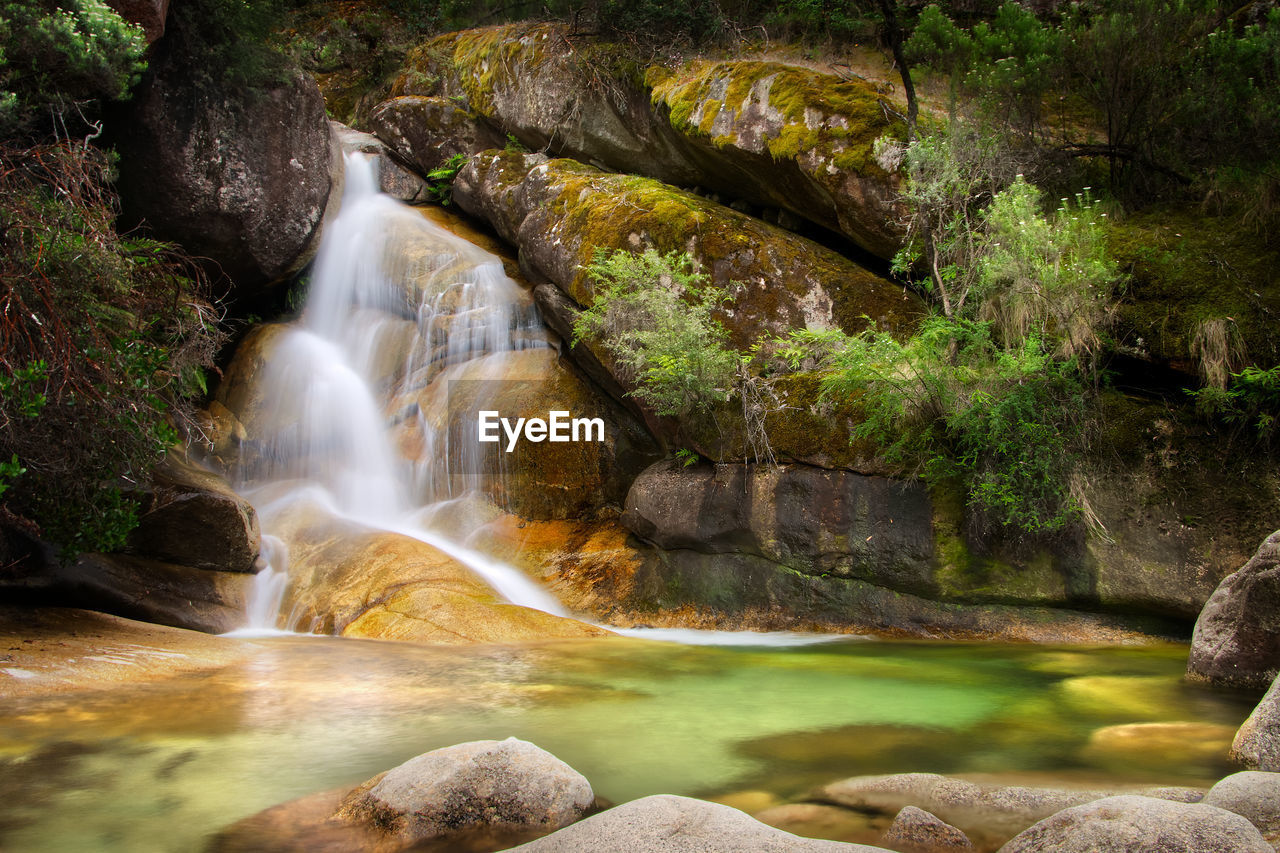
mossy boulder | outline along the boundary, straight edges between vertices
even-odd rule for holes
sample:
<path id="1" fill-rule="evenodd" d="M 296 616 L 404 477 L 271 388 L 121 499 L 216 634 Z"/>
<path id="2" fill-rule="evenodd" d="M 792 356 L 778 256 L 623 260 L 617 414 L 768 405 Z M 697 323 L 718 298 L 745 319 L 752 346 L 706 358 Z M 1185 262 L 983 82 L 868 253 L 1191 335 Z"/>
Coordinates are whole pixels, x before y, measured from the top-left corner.
<path id="1" fill-rule="evenodd" d="M 1224 320 L 1237 351 L 1236 370 L 1250 362 L 1266 368 L 1280 362 L 1280 336 L 1275 335 L 1275 318 L 1280 315 L 1280 246 L 1230 219 L 1208 215 L 1193 209 L 1159 207 L 1140 212 L 1113 225 L 1108 234 L 1109 249 L 1130 277 L 1118 314 L 1118 335 L 1123 346 L 1138 355 L 1161 362 L 1192 376 L 1199 370 L 1192 346 L 1198 330 L 1205 321 Z"/>
<path id="2" fill-rule="evenodd" d="M 583 39 L 558 24 L 512 24 L 443 35 L 413 51 L 395 92 L 460 98 L 495 129 L 515 136 L 528 147 L 682 186 L 697 186 L 756 205 L 781 209 L 847 237 L 875 256 L 890 258 L 902 239 L 896 166 L 877 162 L 873 150 L 875 139 L 904 135 L 897 108 L 869 83 L 845 80 L 804 67 L 764 62 L 694 62 L 676 69 L 640 64 L 624 47 Z"/>
<path id="3" fill-rule="evenodd" d="M 544 293 L 537 298 L 550 325 L 569 340 L 578 308 L 593 304 L 594 290 L 585 268 L 600 250 L 688 252 L 728 299 L 717 314 L 735 348 L 745 352 L 762 336 L 785 336 L 795 329 L 841 329 L 854 333 L 871 323 L 888 330 L 908 330 L 923 312 L 917 297 L 818 244 L 688 192 L 649 179 L 604 172 L 569 159 L 548 160 L 538 155 L 491 151 L 474 156 L 454 182 L 454 198 L 461 208 L 488 221 L 505 239 L 520 247 L 521 265 L 535 279 L 555 285 L 568 299 Z M 598 341 L 588 340 L 574 350 L 574 357 L 606 390 L 628 392 L 634 388 Z M 745 442 L 718 435 L 710 442 L 694 434 L 682 438 L 712 458 L 742 458 Z M 672 440 L 680 426 L 637 408 L 654 434 Z M 832 435 L 832 446 L 843 449 L 848 446 L 847 437 Z M 798 456 L 813 459 L 822 450 L 812 446 Z"/>
<path id="4" fill-rule="evenodd" d="M 785 209 L 848 237 L 869 252 L 888 259 L 901 244 L 903 209 L 897 199 L 899 178 L 894 165 L 877 161 L 873 147 L 878 138 L 904 138 L 904 125 L 892 117 L 895 107 L 866 82 L 845 80 L 807 68 L 771 62 L 741 61 L 696 61 L 672 73 L 651 67 L 646 78 L 653 83 L 651 97 L 663 118 L 680 134 L 691 159 L 703 165 L 703 172 L 715 176 L 706 184 L 726 193 L 745 196 L 753 202 Z"/>

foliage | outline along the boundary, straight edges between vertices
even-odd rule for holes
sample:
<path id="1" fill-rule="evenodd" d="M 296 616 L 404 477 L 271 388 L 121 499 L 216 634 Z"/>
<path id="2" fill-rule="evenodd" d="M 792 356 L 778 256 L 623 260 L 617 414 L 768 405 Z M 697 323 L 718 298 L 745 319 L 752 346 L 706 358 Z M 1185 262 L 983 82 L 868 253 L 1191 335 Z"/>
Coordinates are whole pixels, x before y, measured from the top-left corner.
<path id="1" fill-rule="evenodd" d="M 1012 185 L 997 195 L 983 214 L 975 296 L 980 319 L 991 321 L 1002 343 L 1009 348 L 1030 337 L 1044 342 L 1058 359 L 1076 359 L 1084 366 L 1092 365 L 1102 347 L 1102 336 L 1110 319 L 1113 287 L 1121 279 L 1117 264 L 1108 254 L 1101 221 L 1105 215 L 1086 189 L 1071 200 L 1064 197 L 1051 216 L 1041 214 L 1041 193 L 1019 175 Z"/>
<path id="2" fill-rule="evenodd" d="M 988 115 L 996 117 L 1000 126 L 1019 131 L 1034 140 L 1041 125 L 1043 100 L 1054 81 L 1060 63 L 1061 35 L 1056 29 L 1040 21 L 1032 11 L 1017 3 L 1002 4 L 991 22 L 982 21 L 968 29 L 958 26 L 935 3 L 922 10 L 917 24 L 905 47 L 909 59 L 943 71 L 949 79 L 951 114 L 955 116 L 959 96 L 963 94 L 979 98 Z"/>
<path id="3" fill-rule="evenodd" d="M 65 137 L 94 122 L 96 99 L 124 99 L 146 65 L 143 56 L 146 46 L 141 28 L 129 24 L 101 0 L 45 0 L 41 2 L 7 2 L 0 6 L 0 137 L 54 131 Z"/>
<path id="4" fill-rule="evenodd" d="M 1193 392 L 1197 407 L 1202 413 L 1231 425 L 1248 427 L 1264 445 L 1269 443 L 1276 437 L 1280 423 L 1280 364 L 1264 371 L 1256 366 L 1248 366 L 1238 373 L 1232 373 L 1230 383 L 1224 388 L 1209 383 Z"/>
<path id="5" fill-rule="evenodd" d="M 712 314 L 726 299 L 704 274 L 696 271 L 690 256 L 675 252 L 663 255 L 651 249 L 638 255 L 620 249 L 611 254 L 600 252 L 586 269 L 595 286 L 594 302 L 578 316 L 574 323 L 575 343 L 585 337 L 598 337 L 617 362 L 625 379 L 637 385 L 633 395 L 662 415 L 687 417 L 695 413 L 706 413 L 733 394 L 740 358 L 727 344 L 727 332 Z"/>
<path id="6" fill-rule="evenodd" d="M 190 0 L 173 4 L 169 14 L 167 35 L 159 47 L 178 57 L 194 71 L 193 77 L 211 95 L 230 87 L 254 90 L 284 80 L 288 73 L 288 64 L 283 54 L 273 43 L 273 35 L 285 18 L 285 0 Z"/>
<path id="7" fill-rule="evenodd" d="M 999 192 L 1012 183 L 1019 173 L 1017 160 L 996 137 L 958 120 L 948 130 L 922 136 L 907 146 L 903 155 L 907 180 L 901 196 L 909 211 L 904 245 L 894 258 L 894 272 L 903 277 L 922 267 L 927 275 L 916 284 L 939 302 L 945 317 L 964 314 L 969 294 L 977 280 L 982 229 L 981 212 Z"/>
<path id="8" fill-rule="evenodd" d="M 937 482 L 952 480 L 963 484 L 971 513 L 984 527 L 1039 535 L 1060 530 L 1081 518 L 1082 507 L 1072 490 L 1074 459 L 1086 441 L 1087 389 L 1074 360 L 1059 360 L 1033 335 L 1008 348 L 1000 343 L 988 322 L 934 316 L 905 344 L 872 328 L 850 339 L 828 360 L 834 371 L 824 383 L 829 393 L 858 395 L 866 417 L 855 430 L 855 438 L 870 438 L 881 446 L 888 462 Z"/>
<path id="9" fill-rule="evenodd" d="M 1250 11 L 1197 0 L 1135 0 L 1081 3 L 1038 17 L 1022 4 L 1004 3 L 990 20 L 959 25 L 937 3 L 923 9 L 906 50 L 911 59 L 944 74 L 950 84 L 953 118 L 958 95 L 974 99 L 989 122 L 1020 134 L 1024 140 L 1075 158 L 1098 158 L 1107 165 L 1112 192 L 1131 200 L 1188 188 L 1219 193 L 1232 186 L 1271 185 L 1266 176 L 1274 172 L 1280 135 L 1280 9 L 1270 3 L 1250 19 Z M 1050 102 L 1058 108 L 1058 122 L 1050 129 L 1044 112 Z M 1249 192 L 1234 196 L 1247 211 Z"/>
<path id="10" fill-rule="evenodd" d="M 11 458 L 5 502 L 8 511 L 38 524 L 42 534 L 69 554 L 85 549 L 108 550 L 119 546 L 136 521 L 136 505 L 129 493 L 145 483 L 148 471 L 177 436 L 173 425 L 184 419 L 184 400 L 200 392 L 203 374 L 220 340 L 209 305 L 198 297 L 198 272 L 167 246 L 144 239 L 118 236 L 113 230 L 114 198 L 107 181 L 107 157 L 78 144 L 0 150 L 0 319 L 0 458 Z"/>
<path id="11" fill-rule="evenodd" d="M 431 200 L 443 206 L 448 206 L 452 200 L 452 184 L 457 175 L 468 161 L 468 156 L 459 153 L 452 156 L 442 164 L 428 172 L 426 176 L 428 194 Z"/>

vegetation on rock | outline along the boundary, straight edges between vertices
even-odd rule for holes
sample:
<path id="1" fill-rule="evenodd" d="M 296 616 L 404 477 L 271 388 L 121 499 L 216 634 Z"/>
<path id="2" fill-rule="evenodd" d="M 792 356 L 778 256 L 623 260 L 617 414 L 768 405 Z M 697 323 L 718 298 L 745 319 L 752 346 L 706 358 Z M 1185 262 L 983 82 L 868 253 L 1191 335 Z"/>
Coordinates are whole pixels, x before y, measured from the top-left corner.
<path id="1" fill-rule="evenodd" d="M 75 0 L 67 4 L 8 4 L 1 19 L 4 136 L 0 146 L 0 444 L 0 523 L 46 537 L 68 555 L 79 550 L 106 550 L 120 546 L 136 521 L 135 491 L 146 485 L 148 470 L 161 459 L 185 419 L 185 401 L 204 392 L 204 373 L 221 338 L 214 309 L 204 298 L 201 272 L 174 248 L 139 235 L 115 232 L 117 200 L 111 185 L 113 156 L 89 144 L 101 133 L 100 103 L 125 96 L 143 68 L 141 31 L 95 0 Z"/>

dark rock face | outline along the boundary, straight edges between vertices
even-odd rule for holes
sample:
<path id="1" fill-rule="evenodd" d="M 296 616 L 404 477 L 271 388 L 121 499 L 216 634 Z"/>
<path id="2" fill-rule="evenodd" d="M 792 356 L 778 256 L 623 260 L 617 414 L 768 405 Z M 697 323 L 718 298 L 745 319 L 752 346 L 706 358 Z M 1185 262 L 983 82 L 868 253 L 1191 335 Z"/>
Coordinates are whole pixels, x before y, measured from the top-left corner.
<path id="1" fill-rule="evenodd" d="M 120 154 L 120 189 L 128 218 L 145 220 L 161 238 L 177 242 L 193 255 L 209 259 L 241 289 L 273 283 L 295 272 L 311 260 L 328 207 L 340 199 L 341 151 L 330 129 L 319 90 L 312 79 L 298 71 L 260 91 L 205 91 L 196 81 L 171 33 L 148 78 L 140 85 L 117 127 L 125 128 L 114 142 Z"/>
<path id="2" fill-rule="evenodd" d="M 243 626 L 246 620 L 247 598 L 252 576 L 244 573 L 212 571 L 121 554 L 82 556 L 74 565 L 57 568 L 51 584 L 53 594 L 59 602 L 148 622 L 213 633 L 223 633 Z"/>
<path id="3" fill-rule="evenodd" d="M 1251 560 L 1221 582 L 1204 607 L 1196 623 L 1187 668 L 1188 678 L 1221 686 L 1262 688 L 1270 684 L 1280 670 L 1280 530 L 1265 539 Z"/>
<path id="4" fill-rule="evenodd" d="M 1014 838 L 1001 849 L 1001 853 L 1129 853 L 1266 853 L 1273 850 L 1254 826 L 1241 816 L 1209 805 L 1176 803 L 1142 796 L 1116 796 L 1064 810 L 1036 824 Z"/>
<path id="5" fill-rule="evenodd" d="M 172 454 L 153 474 L 153 483 L 137 527 L 130 535 L 128 549 L 133 554 L 152 559 L 201 569 L 255 573 L 260 544 L 260 532 L 255 510 L 249 503 L 234 493 L 223 479 Z"/>
<path id="6" fill-rule="evenodd" d="M 668 551 L 690 550 L 707 554 L 752 554 L 806 574 L 868 580 L 891 589 L 915 592 L 933 591 L 931 507 L 924 487 L 916 483 L 802 466 L 769 467 L 748 465 L 682 467 L 670 460 L 646 468 L 628 492 L 622 523 L 635 534 Z"/>
<path id="7" fill-rule="evenodd" d="M 470 155 L 503 145 L 503 138 L 478 120 L 476 116 L 450 99 L 435 97 L 401 96 L 380 104 L 370 116 L 370 124 L 375 135 L 400 157 L 424 175 L 446 163 L 454 155 Z"/>

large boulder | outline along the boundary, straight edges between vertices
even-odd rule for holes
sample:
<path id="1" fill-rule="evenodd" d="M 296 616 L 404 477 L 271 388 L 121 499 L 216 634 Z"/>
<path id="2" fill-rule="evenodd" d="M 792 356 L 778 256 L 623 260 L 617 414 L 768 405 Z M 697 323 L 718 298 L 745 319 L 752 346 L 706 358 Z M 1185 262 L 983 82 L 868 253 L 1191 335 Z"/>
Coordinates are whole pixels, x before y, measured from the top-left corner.
<path id="1" fill-rule="evenodd" d="M 1238 730 L 1231 747 L 1231 758 L 1253 770 L 1273 772 L 1280 772 L 1280 676 L 1272 684 L 1255 709 Z"/>
<path id="2" fill-rule="evenodd" d="M 733 465 L 685 467 L 667 460 L 644 470 L 628 493 L 622 523 L 636 535 L 668 551 L 690 550 L 711 554 L 752 554 L 805 574 L 868 580 L 892 590 L 934 593 L 931 505 L 925 488 L 917 483 L 799 465 L 774 467 Z"/>
<path id="3" fill-rule="evenodd" d="M 527 742 L 512 738 L 502 741 L 475 741 L 437 750 L 416 757 L 360 787 L 345 800 L 335 815 L 340 820 L 375 827 L 390 843 L 378 849 L 416 849 L 415 845 L 478 830 L 527 838 L 552 832 L 580 819 L 595 800 L 591 787 L 583 776 L 552 755 Z"/>
<path id="4" fill-rule="evenodd" d="M 429 202 L 431 197 L 427 183 L 422 177 L 406 168 L 390 153 L 386 145 L 373 134 L 356 130 L 336 121 L 331 121 L 330 125 L 345 153 L 361 153 L 376 158 L 380 190 L 394 198 L 412 204 Z"/>
<path id="5" fill-rule="evenodd" d="M 1280 773 L 1272 772 L 1244 771 L 1230 775 L 1216 783 L 1206 794 L 1202 802 L 1243 816 L 1256 826 L 1272 844 L 1280 839 Z"/>
<path id="6" fill-rule="evenodd" d="M 453 495 L 476 487 L 500 506 L 531 520 L 589 518 L 605 507 L 621 506 L 633 477 L 658 455 L 653 442 L 635 418 L 611 399 L 596 390 L 549 348 L 532 348 L 470 361 L 445 370 L 422 388 L 413 388 L 392 400 L 392 411 L 417 410 L 419 417 L 401 419 L 393 435 L 404 456 L 429 465 L 430 446 L 424 443 L 424 431 L 441 436 L 457 459 L 476 459 L 479 467 L 467 473 L 460 464 L 451 471 Z M 600 423 L 578 431 L 581 440 L 533 442 L 521 439 L 509 452 L 505 432 L 497 443 L 478 442 L 479 412 L 495 412 L 512 423 L 521 418 L 547 420 L 558 411 L 566 436 L 572 437 L 572 420 Z"/>
<path id="7" fill-rule="evenodd" d="M 476 116 L 453 100 L 439 97 L 403 96 L 384 101 L 372 112 L 369 122 L 375 136 L 423 176 L 445 164 L 456 155 L 470 155 L 503 145 L 504 137 L 477 120 Z"/>
<path id="8" fill-rule="evenodd" d="M 184 34 L 174 31 L 166 35 L 143 83 L 136 88 L 113 141 L 120 156 L 120 191 L 128 218 L 147 221 L 159 237 L 179 243 L 189 254 L 208 259 L 242 289 L 279 281 L 302 268 L 314 254 L 323 221 L 341 198 L 341 149 L 330 128 L 320 93 L 313 80 L 296 69 L 279 79 L 264 79 L 257 88 L 208 88 L 201 78 L 202 69 L 192 67 L 183 48 Z"/>
<path id="9" fill-rule="evenodd" d="M 681 67 L 639 67 L 616 46 L 581 40 L 563 26 L 515 24 L 442 35 L 411 54 L 409 67 L 396 86 L 398 93 L 461 98 L 492 127 L 513 135 L 529 147 L 682 186 L 699 186 L 767 208 L 778 209 L 844 235 L 873 254 L 891 258 L 901 238 L 897 164 L 875 154 L 876 139 L 902 137 L 904 128 L 895 108 L 875 86 L 802 67 L 770 62 L 693 62 Z"/>
<path id="10" fill-rule="evenodd" d="M 585 270 L 599 250 L 688 252 L 727 299 L 716 313 L 733 347 L 745 352 L 763 336 L 786 336 L 795 329 L 860 331 L 870 324 L 889 330 L 910 328 L 923 313 L 918 299 L 899 287 L 818 244 L 688 192 L 652 180 L 604 172 L 571 160 L 546 160 L 543 156 L 493 151 L 475 155 L 454 181 L 453 197 L 461 208 L 490 222 L 502 237 L 520 248 L 521 264 L 535 284 L 550 283 L 534 291 L 546 321 L 567 341 L 573 340 L 572 325 L 580 309 L 594 302 L 594 288 Z M 844 413 L 826 422 L 812 412 L 815 394 L 790 389 L 787 403 L 803 413 L 776 428 L 782 452 L 797 458 L 815 458 L 823 452 L 802 437 L 816 433 L 849 457 Z M 744 435 L 699 434 L 697 424 L 679 425 L 624 397 L 653 433 L 671 443 L 683 428 L 681 443 L 713 458 L 742 458 L 746 452 Z M 636 385 L 599 340 L 588 338 L 571 348 L 572 357 L 607 391 L 622 396 Z"/>
<path id="11" fill-rule="evenodd" d="M 1109 797 L 1115 791 L 985 785 L 932 773 L 911 773 L 880 776 L 855 777 L 826 785 L 814 793 L 813 798 L 848 808 L 893 814 L 908 806 L 914 806 L 963 831 L 976 845 L 985 849 L 999 845 L 1036 823 L 1063 810 Z M 1183 801 L 1196 793 L 1183 789 L 1156 788 L 1143 791 L 1143 799 L 1154 798 Z"/>
<path id="12" fill-rule="evenodd" d="M 519 246 L 523 262 L 582 306 L 593 304 L 593 287 L 585 270 L 599 250 L 656 248 L 659 252 L 687 251 L 730 300 L 719 316 L 735 346 L 746 349 L 763 333 L 784 335 L 796 328 L 861 330 L 870 322 L 884 329 L 907 329 L 923 314 L 919 300 L 900 287 L 813 242 L 693 194 L 653 180 L 602 171 L 571 160 L 546 160 L 543 156 L 493 151 L 474 156 L 454 180 L 454 199 L 464 210 L 487 219 L 506 240 Z"/>
<path id="13" fill-rule="evenodd" d="M 322 509 L 294 501 L 270 518 L 270 528 L 288 544 L 289 581 L 282 610 L 291 614 L 292 628 L 306 632 L 451 645 L 478 642 L 516 642 L 557 637 L 607 636 L 606 630 L 541 611 L 508 603 L 465 565 L 425 542 L 399 534 L 372 530 L 328 516 Z"/>
<path id="14" fill-rule="evenodd" d="M 1224 578 L 1205 605 L 1196 623 L 1187 668 L 1188 678 L 1221 686 L 1264 688 L 1280 673 L 1280 531 L 1275 531 L 1263 542 L 1251 560 L 1238 570 Z"/>
<path id="15" fill-rule="evenodd" d="M 864 845 L 802 838 L 770 827 L 729 806 L 669 795 L 657 795 L 636 800 L 594 816 L 540 839 L 511 849 L 523 853 L 560 853 L 565 850 L 580 853 L 707 853 L 862 853 L 873 853 L 882 849 Z"/>
<path id="16" fill-rule="evenodd" d="M 1027 829 L 1001 848 L 1000 853 L 1153 853 L 1273 853 L 1273 849 L 1249 821 L 1234 813 L 1208 805 L 1175 803 L 1143 796 L 1124 795 L 1108 798 L 1063 810 Z"/>
<path id="17" fill-rule="evenodd" d="M 213 571 L 123 554 L 85 554 L 73 563 L 56 567 L 50 580 L 48 598 L 66 606 L 80 607 L 152 623 L 212 633 L 223 633 L 245 626 L 248 598 L 253 576 L 242 572 Z"/>

